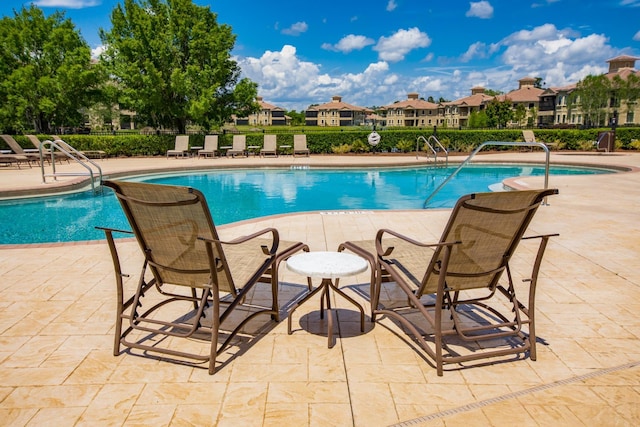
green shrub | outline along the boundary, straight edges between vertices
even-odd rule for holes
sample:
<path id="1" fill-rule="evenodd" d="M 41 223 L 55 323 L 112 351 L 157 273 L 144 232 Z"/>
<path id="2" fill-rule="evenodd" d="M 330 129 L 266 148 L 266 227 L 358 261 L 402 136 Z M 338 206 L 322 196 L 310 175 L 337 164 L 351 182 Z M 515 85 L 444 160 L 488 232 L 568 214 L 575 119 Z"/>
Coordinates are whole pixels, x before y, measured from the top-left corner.
<path id="1" fill-rule="evenodd" d="M 396 144 L 396 148 L 400 151 L 404 153 L 412 151 L 415 147 L 415 143 L 412 141 L 406 139 L 402 139 Z"/>
<path id="2" fill-rule="evenodd" d="M 358 153 L 361 152 L 368 152 L 370 148 L 369 144 L 364 142 L 360 139 L 355 139 L 357 140 L 354 140 L 351 146 L 351 151 Z"/>
<path id="3" fill-rule="evenodd" d="M 341 144 L 343 145 L 333 146 L 331 149 L 334 154 L 345 154 L 351 152 L 352 148 L 353 147 L 349 144 Z"/>
<path id="4" fill-rule="evenodd" d="M 362 127 L 344 128 L 306 128 L 268 127 L 264 130 L 247 132 L 247 145 L 262 146 L 264 132 L 276 133 L 278 145 L 293 145 L 293 134 L 306 133 L 308 147 L 312 154 L 358 152 L 371 151 L 366 139 L 371 130 Z M 110 156 L 164 156 L 167 150 L 174 147 L 175 135 L 155 134 L 121 133 L 115 135 L 60 135 L 64 140 L 79 150 L 103 150 Z M 485 141 L 522 141 L 522 131 L 518 129 L 495 129 L 465 130 L 438 128 L 436 137 L 448 151 L 469 153 Z M 535 129 L 536 141 L 556 144 L 560 150 L 594 150 L 593 143 L 597 138 L 597 132 L 611 130 L 607 128 L 592 129 Z M 414 151 L 418 137 L 429 138 L 433 133 L 433 129 L 408 128 L 378 129 L 381 138 L 380 143 L 375 147 L 375 151 L 388 152 L 398 149 L 404 152 Z M 639 150 L 640 127 L 618 127 L 616 131 L 616 150 Z M 204 134 L 191 134 L 190 145 L 203 146 Z M 232 134 L 226 133 L 219 136 L 219 145 L 232 145 Z M 31 145 L 24 135 L 16 135 L 15 138 L 21 146 L 31 148 Z M 488 149 L 517 150 L 519 147 L 488 147 Z M 52 138 L 48 135 L 38 135 L 41 141 Z M 0 141 L 0 148 L 5 148 Z"/>

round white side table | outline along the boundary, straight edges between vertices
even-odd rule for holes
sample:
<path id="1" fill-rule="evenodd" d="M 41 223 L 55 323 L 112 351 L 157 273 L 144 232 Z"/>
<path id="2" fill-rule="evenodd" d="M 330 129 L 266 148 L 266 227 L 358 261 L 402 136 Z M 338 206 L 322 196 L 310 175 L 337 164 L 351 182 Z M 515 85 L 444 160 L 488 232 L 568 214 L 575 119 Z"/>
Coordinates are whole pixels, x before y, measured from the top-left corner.
<path id="1" fill-rule="evenodd" d="M 333 283 L 333 279 L 355 275 L 365 271 L 369 266 L 363 258 L 353 254 L 341 252 L 331 252 L 314 251 L 297 254 L 287 259 L 286 264 L 290 271 L 312 278 L 322 278 L 321 284 L 292 307 L 288 317 L 288 334 L 292 334 L 292 316 L 297 308 L 316 294 L 321 291 L 321 302 L 320 317 L 324 318 L 324 308 L 325 302 L 328 315 L 328 348 L 333 347 L 333 320 L 329 290 L 331 289 L 336 293 L 344 298 L 359 309 L 361 321 L 361 332 L 364 332 L 364 310 L 361 305 L 342 291 Z"/>

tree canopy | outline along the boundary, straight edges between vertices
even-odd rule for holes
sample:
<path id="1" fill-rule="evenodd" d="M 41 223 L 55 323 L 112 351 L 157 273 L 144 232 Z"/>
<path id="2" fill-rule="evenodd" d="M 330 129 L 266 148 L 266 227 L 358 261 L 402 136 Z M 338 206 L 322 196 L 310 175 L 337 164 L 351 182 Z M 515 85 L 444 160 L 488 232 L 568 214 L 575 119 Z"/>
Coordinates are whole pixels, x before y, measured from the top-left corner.
<path id="1" fill-rule="evenodd" d="M 100 30 L 100 36 L 106 48 L 102 58 L 121 91 L 120 104 L 126 108 L 136 111 L 139 120 L 152 126 L 174 128 L 181 132 L 185 131 L 187 123 L 194 123 L 209 129 L 220 126 L 234 114 L 244 117 L 260 109 L 255 100 L 257 93 L 257 84 L 247 79 L 240 80 L 240 67 L 230 56 L 236 40 L 230 26 L 218 23 L 216 14 L 210 11 L 209 7 L 197 6 L 190 0 L 124 0 L 124 5 L 118 4 L 112 12 L 111 19 L 112 27 L 111 31 Z"/>
<path id="2" fill-rule="evenodd" d="M 486 111 L 487 119 L 487 125 L 490 127 L 506 127 L 507 123 L 514 117 L 514 113 L 512 109 L 512 103 L 510 99 L 506 98 L 502 101 L 500 101 L 495 98 L 487 105 Z"/>
<path id="3" fill-rule="evenodd" d="M 80 126 L 84 121 L 83 111 L 99 97 L 105 77 L 100 66 L 92 63 L 89 47 L 71 21 L 65 18 L 63 13 L 57 11 L 46 18 L 41 9 L 32 6 L 13 13 L 14 17 L 3 17 L 0 21 L 0 111 L 0 127 L 6 132 L 12 131 L 35 130 L 35 132 L 50 132 L 53 127 L 66 126 Z"/>
<path id="4" fill-rule="evenodd" d="M 568 106 L 570 111 L 577 103 L 580 107 L 584 117 L 584 121 L 587 126 L 599 126 L 604 124 L 606 112 L 605 111 L 611 96 L 611 81 L 604 75 L 593 76 L 589 75 L 576 85 L 576 89 L 571 95 L 568 101 Z"/>

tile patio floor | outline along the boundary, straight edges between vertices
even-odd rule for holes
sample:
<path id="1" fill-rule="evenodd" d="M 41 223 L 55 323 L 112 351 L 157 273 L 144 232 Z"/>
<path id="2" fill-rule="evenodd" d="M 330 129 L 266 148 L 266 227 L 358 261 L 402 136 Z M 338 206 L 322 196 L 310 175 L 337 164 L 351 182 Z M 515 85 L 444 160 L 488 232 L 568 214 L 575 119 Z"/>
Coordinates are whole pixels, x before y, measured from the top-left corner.
<path id="1" fill-rule="evenodd" d="M 327 349 L 325 324 L 318 320 L 319 301 L 314 297 L 294 314 L 294 334 L 287 335 L 286 320 L 275 325 L 265 318 L 255 339 L 242 340 L 223 355 L 217 373 L 210 377 L 204 367 L 193 367 L 127 354 L 112 356 L 115 293 L 111 263 L 105 242 L 84 244 L 0 246 L 0 424 L 10 426 L 124 425 L 315 426 L 474 426 L 578 426 L 583 425 L 634 426 L 640 424 L 640 172 L 603 175 L 550 177 L 550 185 L 561 191 L 540 208 L 530 228 L 530 233 L 559 232 L 547 250 L 538 288 L 537 307 L 537 334 L 544 343 L 538 346 L 538 361 L 525 359 L 466 366 L 448 365 L 442 378 L 388 318 L 373 325 L 367 320 L 366 331 L 361 335 L 355 312 L 339 298 L 336 347 Z M 220 227 L 221 238 L 236 237 L 270 225 L 279 229 L 282 239 L 305 241 L 314 250 L 335 250 L 341 241 L 371 238 L 377 229 L 386 227 L 435 242 L 449 214 L 447 210 L 425 211 L 316 212 L 264 218 Z M 415 157 L 360 156 L 356 157 L 313 156 L 309 158 L 247 159 L 111 159 L 99 161 L 107 175 L 133 170 L 227 166 L 231 165 L 417 163 Z M 0 197 L 16 190 L 28 192 L 56 186 L 40 183 L 40 170 L 0 168 Z M 609 155 L 553 153 L 551 161 L 640 167 L 640 154 L 616 153 Z M 281 285 L 283 303 L 288 304 L 303 291 L 305 279 L 282 268 Z M 341 288 L 368 307 L 368 273 L 341 280 Z M 124 242 L 125 272 L 136 273 L 139 267 L 136 243 Z M 541 160 L 539 152 L 480 156 L 481 160 Z M 520 185 L 541 186 L 541 177 L 518 180 Z M 526 250 L 515 262 L 525 262 Z"/>

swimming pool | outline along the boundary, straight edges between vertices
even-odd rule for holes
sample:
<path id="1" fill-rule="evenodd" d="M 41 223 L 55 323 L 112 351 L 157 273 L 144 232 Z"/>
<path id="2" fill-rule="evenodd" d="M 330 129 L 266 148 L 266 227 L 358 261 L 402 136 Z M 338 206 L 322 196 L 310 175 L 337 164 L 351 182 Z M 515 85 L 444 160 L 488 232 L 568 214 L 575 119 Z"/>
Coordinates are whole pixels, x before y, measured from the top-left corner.
<path id="1" fill-rule="evenodd" d="M 205 193 L 214 220 L 218 225 L 275 214 L 310 211 L 400 209 L 422 209 L 425 199 L 456 167 L 422 167 L 401 168 L 319 169 L 227 169 L 163 175 L 149 175 L 129 179 L 153 183 L 191 186 Z M 0 244 L 12 244 L 82 241 L 103 239 L 105 235 L 94 226 L 130 229 L 115 197 L 110 189 L 106 188 L 102 195 L 95 195 L 90 191 L 62 195 L 5 201 L 0 201 Z M 452 207 L 458 198 L 467 193 L 488 191 L 489 186 L 501 182 L 508 177 L 544 175 L 544 167 L 528 165 L 477 165 L 464 167 L 429 204 L 431 208 Z M 550 175 L 612 173 L 603 169 L 551 166 Z"/>

